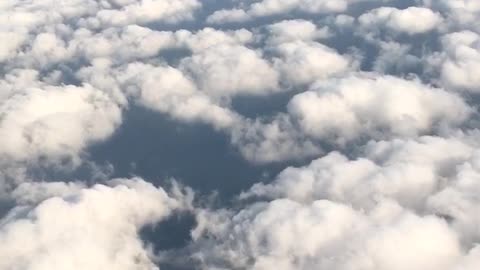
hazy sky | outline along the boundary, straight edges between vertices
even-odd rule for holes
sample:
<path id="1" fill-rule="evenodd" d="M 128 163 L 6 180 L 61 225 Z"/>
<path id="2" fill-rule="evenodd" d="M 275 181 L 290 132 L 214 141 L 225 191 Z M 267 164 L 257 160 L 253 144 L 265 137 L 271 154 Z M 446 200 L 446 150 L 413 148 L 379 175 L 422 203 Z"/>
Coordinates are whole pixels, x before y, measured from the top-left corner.
<path id="1" fill-rule="evenodd" d="M 0 1 L 0 270 L 181 270 L 312 270 L 475 270 L 480 269 L 480 128 L 478 107 L 480 103 L 480 0 L 29 0 Z"/>

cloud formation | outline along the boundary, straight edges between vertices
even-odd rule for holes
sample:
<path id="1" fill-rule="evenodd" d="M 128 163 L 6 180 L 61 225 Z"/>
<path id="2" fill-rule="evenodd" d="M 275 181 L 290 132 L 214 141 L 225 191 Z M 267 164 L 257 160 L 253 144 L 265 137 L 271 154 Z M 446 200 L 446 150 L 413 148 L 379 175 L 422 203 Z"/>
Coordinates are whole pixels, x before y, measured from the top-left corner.
<path id="1" fill-rule="evenodd" d="M 479 251 L 476 245 L 480 235 L 477 226 L 478 200 L 471 197 L 480 187 L 476 178 L 478 172 L 476 162 L 478 154 L 476 148 L 459 138 L 422 137 L 416 140 L 379 141 L 368 144 L 360 159 L 350 159 L 337 152 L 333 152 L 304 167 L 285 169 L 271 184 L 256 184 L 240 198 L 260 197 L 265 199 L 246 206 L 239 211 L 198 211 L 199 224 L 194 232 L 195 240 L 191 247 L 194 260 L 202 264 L 202 269 L 233 269 L 237 268 L 268 269 L 279 267 L 283 269 L 353 269 L 422 269 L 426 267 L 440 269 L 474 269 L 479 266 L 480 261 L 472 256 Z M 205 250 L 205 246 L 214 247 Z"/>
<path id="2" fill-rule="evenodd" d="M 36 87 L 28 87 L 14 93 L 0 106 L 0 136 L 4 138 L 0 153 L 3 160 L 22 160 L 35 159 L 44 156 L 55 158 L 69 157 L 74 158 L 89 143 L 105 139 L 113 133 L 116 127 L 121 121 L 121 112 L 117 104 L 111 101 L 105 94 L 88 85 L 82 87 L 70 86 L 58 87 L 54 86 Z"/>
<path id="3" fill-rule="evenodd" d="M 318 0 L 314 1 L 310 0 L 263 0 L 261 1 L 255 1 L 245 8 L 224 9 L 216 11 L 207 18 L 207 22 L 214 24 L 217 24 L 229 22 L 240 22 L 254 19 L 255 18 L 276 15 L 283 15 L 292 12 L 298 12 L 310 14 L 321 14 L 338 13 L 346 11 L 351 3 L 360 2 L 363 0 L 340 0 L 336 1 L 328 0 Z"/>
<path id="4" fill-rule="evenodd" d="M 183 207 L 183 201 L 170 197 L 162 188 L 157 188 L 141 179 L 115 179 L 104 185 L 98 185 L 88 188 L 77 185 L 71 185 L 56 183 L 33 184 L 19 187 L 21 191 L 15 193 L 15 199 L 22 203 L 1 220 L 0 237 L 3 243 L 0 252 L 4 257 L 0 263 L 0 269 L 45 269 L 52 268 L 75 269 L 103 269 L 107 268 L 126 269 L 158 269 L 151 260 L 151 255 L 138 236 L 138 231 L 142 226 L 163 220 L 175 210 Z M 37 192 L 42 192 L 42 199 L 35 196 Z"/>
<path id="5" fill-rule="evenodd" d="M 380 26 L 385 27 L 389 30 L 392 30 L 401 33 L 412 35 L 424 33 L 437 29 L 442 22 L 443 19 L 439 13 L 436 13 L 427 8 L 411 7 L 402 10 L 394 8 L 382 7 L 370 11 L 362 15 L 358 18 L 360 23 L 365 27 L 375 27 Z"/>

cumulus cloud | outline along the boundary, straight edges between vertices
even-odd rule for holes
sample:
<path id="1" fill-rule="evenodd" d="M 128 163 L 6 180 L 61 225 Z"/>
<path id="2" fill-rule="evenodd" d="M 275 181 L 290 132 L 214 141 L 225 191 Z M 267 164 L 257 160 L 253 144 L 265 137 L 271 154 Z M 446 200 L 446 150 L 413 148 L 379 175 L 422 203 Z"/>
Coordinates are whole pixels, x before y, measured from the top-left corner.
<path id="1" fill-rule="evenodd" d="M 394 8 L 384 7 L 372 10 L 362 15 L 358 18 L 359 22 L 363 27 L 376 28 L 385 27 L 390 30 L 411 35 L 425 33 L 437 29 L 443 20 L 441 15 L 427 8 L 417 7 L 410 7 L 402 10 Z"/>
<path id="2" fill-rule="evenodd" d="M 444 49 L 440 52 L 433 54 L 430 58 L 430 62 L 434 68 L 439 68 L 440 72 L 440 79 L 446 87 L 464 91 L 476 92 L 480 91 L 480 81 L 478 78 L 478 73 L 480 62 L 480 39 L 478 34 L 470 31 L 463 31 L 449 34 L 444 36 L 442 40 L 442 44 Z"/>
<path id="3" fill-rule="evenodd" d="M 412 51 L 413 49 L 411 45 L 397 42 L 393 41 L 379 41 L 378 44 L 379 50 L 378 55 L 373 64 L 373 69 L 376 71 L 389 74 L 407 74 L 413 71 L 420 66 L 422 66 L 422 61 L 421 57 L 413 54 Z"/>
<path id="4" fill-rule="evenodd" d="M 0 248 L 0 252 L 4 257 L 0 263 L 1 269 L 40 269 L 55 268 L 78 269 L 103 269 L 107 268 L 124 269 L 158 269 L 151 260 L 151 255 L 144 243 L 139 239 L 138 232 L 143 226 L 163 220 L 175 210 L 184 207 L 184 202 L 179 198 L 170 197 L 163 189 L 154 186 L 140 179 L 115 179 L 104 185 L 96 185 L 90 188 L 75 185 L 47 184 L 34 184 L 22 187 L 22 191 L 16 193 L 16 199 L 23 203 L 11 210 L 0 222 L 0 238 L 3 244 Z M 43 195 L 40 198 L 34 194 L 39 192 Z M 45 197 L 49 192 L 51 197 Z"/>
<path id="5" fill-rule="evenodd" d="M 201 89 L 215 96 L 230 96 L 238 94 L 244 94 L 263 95 L 273 91 L 278 91 L 278 75 L 271 65 L 263 59 L 261 53 L 243 46 L 238 45 L 234 46 L 224 44 L 216 46 L 210 47 L 189 57 L 182 60 L 181 67 L 188 72 L 191 73 Z"/>
<path id="6" fill-rule="evenodd" d="M 308 84 L 320 79 L 325 79 L 345 72 L 355 68 L 355 63 L 347 56 L 342 56 L 332 49 L 319 43 L 313 42 L 307 42 L 298 41 L 282 43 L 272 48 L 272 50 L 278 57 L 274 59 L 275 66 L 281 73 L 283 78 L 288 82 L 292 84 Z"/>
<path id="7" fill-rule="evenodd" d="M 268 26 L 267 27 L 269 34 L 268 42 L 275 44 L 288 42 L 295 41 L 312 41 L 317 39 L 321 39 L 328 38 L 330 34 L 328 27 L 324 27 L 320 28 L 316 25 L 310 21 L 306 20 L 296 19 L 298 20 L 286 20 L 275 23 Z"/>
<path id="8" fill-rule="evenodd" d="M 287 197 L 300 202 L 310 202 L 316 199 L 327 199 L 351 204 L 360 209 L 368 209 L 375 205 L 379 199 L 389 198 L 409 208 L 420 210 L 424 209 L 428 197 L 442 185 L 443 177 L 450 177 L 455 168 L 474 156 L 475 147 L 456 138 L 422 137 L 416 140 L 401 140 L 370 142 L 365 149 L 366 153 L 359 158 L 352 160 L 338 152 L 333 152 L 314 161 L 305 167 L 295 168 L 289 168 L 283 171 L 272 184 L 255 184 L 251 190 L 243 195 L 244 197 L 253 196 L 265 196 L 273 198 Z"/>
<path id="9" fill-rule="evenodd" d="M 72 32 L 83 28 L 99 30 L 113 26 L 124 26 L 160 22 L 173 23 L 192 19 L 195 11 L 201 7 L 201 3 L 195 0 L 177 0 L 168 2 L 155 0 L 143 1 L 98 1 L 94 0 L 82 1 L 70 1 L 59 5 L 56 1 L 48 0 L 38 0 L 34 3 L 18 1 L 12 1 L 0 6 L 0 22 L 3 26 L 0 35 L 9 40 L 0 46 L 0 61 L 8 60 L 24 46 L 28 47 L 33 46 L 39 48 L 50 49 L 51 53 L 61 54 L 62 40 L 55 36 L 55 33 L 68 36 Z M 93 43 L 88 45 L 97 45 Z"/>
<path id="10" fill-rule="evenodd" d="M 225 9 L 216 11 L 207 18 L 207 22 L 210 24 L 220 24 L 226 22 L 242 22 L 246 21 L 250 19 L 250 15 L 245 11 L 241 9 L 235 9 L 237 8 L 233 9 L 228 9 L 230 10 Z"/>
<path id="11" fill-rule="evenodd" d="M 315 1 L 307 0 L 261 0 L 253 3 L 245 9 L 233 8 L 235 9 L 225 9 L 216 11 L 208 17 L 207 22 L 216 24 L 228 22 L 240 22 L 249 20 L 253 18 L 260 17 L 282 14 L 297 11 L 314 14 L 320 14 L 342 12 L 348 8 L 349 2 L 354 2 L 347 0 L 340 0 L 336 1 L 328 0 L 319 0 Z"/>
<path id="12" fill-rule="evenodd" d="M 237 268 L 268 269 L 275 267 L 282 269 L 350 269 L 354 268 L 369 269 L 422 269 L 427 266 L 437 269 L 449 269 L 462 259 L 461 249 L 455 232 L 447 226 L 446 222 L 434 216 L 418 216 L 390 202 L 379 203 L 376 209 L 367 213 L 353 209 L 347 205 L 325 200 L 319 200 L 305 205 L 286 199 L 280 199 L 268 203 L 253 205 L 234 215 L 222 219 L 223 223 L 205 224 L 204 229 L 210 230 L 212 239 L 199 244 L 214 247 L 209 249 L 202 249 L 193 256 L 202 265 L 202 269 L 233 269 Z M 206 223 L 213 218 L 207 215 L 200 219 Z"/>
<path id="13" fill-rule="evenodd" d="M 54 86 L 41 83 L 34 85 L 24 85 L 23 76 L 37 76 L 34 71 L 21 71 L 19 77 L 20 81 L 18 85 L 5 83 L 2 91 L 10 94 L 0 101 L 0 133 L 3 143 L 0 149 L 2 162 L 35 160 L 42 157 L 57 159 L 64 158 L 77 158 L 82 149 L 89 143 L 106 139 L 112 134 L 121 121 L 121 112 L 118 105 L 102 92 L 88 85 L 80 86 Z M 33 74 L 31 75 L 21 74 L 24 72 Z"/>
<path id="14" fill-rule="evenodd" d="M 298 120 L 303 130 L 308 134 L 315 137 L 327 137 L 331 136 L 346 140 L 356 137 L 363 133 L 375 134 L 377 130 L 382 130 L 381 134 L 390 134 L 410 136 L 427 132 L 437 125 L 457 125 L 467 119 L 471 110 L 460 97 L 442 90 L 426 86 L 417 81 L 409 81 L 387 76 L 381 77 L 354 76 L 315 84 L 312 90 L 295 96 L 288 105 L 289 112 Z"/>
<path id="15" fill-rule="evenodd" d="M 140 1 L 111 1 L 110 5 L 118 8 L 107 8 L 99 10 L 94 17 L 86 20 L 86 23 L 95 27 L 104 25 L 108 26 L 112 25 L 143 24 L 158 21 L 164 21 L 168 23 L 175 23 L 180 21 L 193 19 L 193 12 L 201 6 L 201 2 L 194 0 L 187 0 L 161 1 L 157 0 L 149 1 L 144 0 Z"/>
<path id="16" fill-rule="evenodd" d="M 322 146 L 344 147 L 350 143 L 371 138 L 380 139 L 398 137 L 413 137 L 454 128 L 466 122 L 473 113 L 473 109 L 458 95 L 423 84 L 417 80 L 409 80 L 370 73 L 372 74 L 357 74 L 344 77 L 317 81 L 310 90 L 293 96 L 287 105 L 287 113 L 280 113 L 270 119 L 243 122 L 243 128 L 235 129 L 232 134 L 232 141 L 248 159 L 258 162 L 268 162 L 311 157 L 322 152 Z"/>
<path id="17" fill-rule="evenodd" d="M 422 0 L 423 4 L 428 7 L 436 9 L 443 13 L 447 15 L 449 25 L 453 28 L 459 28 L 473 30 L 480 30 L 480 25 L 478 21 L 480 14 L 480 5 L 478 1 L 472 0 L 463 0 L 459 1 L 453 0 L 441 0 L 437 1 L 429 0 Z"/>
<path id="18" fill-rule="evenodd" d="M 304 167 L 286 169 L 270 184 L 255 184 L 242 198 L 260 197 L 269 199 L 246 205 L 239 211 L 198 211 L 198 227 L 194 232 L 195 241 L 192 245 L 192 258 L 202 264 L 203 268 L 233 269 L 237 268 L 270 269 L 275 266 L 284 269 L 353 269 L 422 269 L 429 266 L 438 269 L 475 269 L 480 261 L 471 256 L 477 252 L 476 244 L 479 238 L 476 199 L 469 195 L 478 190 L 476 162 L 478 154 L 475 146 L 460 138 L 423 137 L 416 140 L 400 140 L 371 142 L 358 159 L 350 159 L 337 152 L 333 152 Z"/>
<path id="19" fill-rule="evenodd" d="M 123 74 L 119 75 L 125 77 L 125 84 L 129 85 L 130 95 L 136 97 L 140 104 L 158 111 L 171 114 L 173 117 L 192 122 L 197 121 L 203 121 L 219 128 L 225 128 L 234 124 L 238 117 L 234 112 L 215 103 L 207 96 L 196 88 L 195 84 L 180 71 L 174 68 L 166 66 L 160 66 L 156 67 L 140 64 L 131 64 L 125 69 Z"/>

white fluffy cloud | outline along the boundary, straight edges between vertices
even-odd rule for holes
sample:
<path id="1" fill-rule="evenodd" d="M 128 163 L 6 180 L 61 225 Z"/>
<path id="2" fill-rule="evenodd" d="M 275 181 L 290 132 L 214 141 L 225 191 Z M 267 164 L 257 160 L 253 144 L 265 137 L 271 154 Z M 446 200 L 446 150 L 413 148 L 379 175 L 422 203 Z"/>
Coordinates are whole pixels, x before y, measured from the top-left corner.
<path id="1" fill-rule="evenodd" d="M 308 84 L 318 80 L 327 78 L 344 73 L 355 68 L 355 63 L 348 57 L 343 56 L 339 54 L 334 50 L 319 43 L 313 42 L 307 42 L 298 41 L 292 42 L 282 43 L 270 49 L 278 56 L 274 60 L 275 65 L 282 75 L 283 79 L 292 84 Z"/>
<path id="2" fill-rule="evenodd" d="M 238 94 L 243 94 L 264 95 L 273 91 L 278 91 L 278 75 L 271 65 L 263 59 L 261 53 L 241 45 L 233 46 L 224 44 L 216 46 L 210 47 L 183 60 L 181 65 L 183 69 L 192 74 L 202 90 L 215 96 L 232 96 Z"/>
<path id="3" fill-rule="evenodd" d="M 417 81 L 410 81 L 388 76 L 366 76 L 352 76 L 340 79 L 335 79 L 324 82 L 319 82 L 313 86 L 313 90 L 295 96 L 288 105 L 289 112 L 300 124 L 305 133 L 314 137 L 327 138 L 331 137 L 343 141 L 347 141 L 365 134 L 373 136 L 390 134 L 404 136 L 412 136 L 430 131 L 437 126 L 450 125 L 458 125 L 468 118 L 471 110 L 460 97 L 440 89 L 436 89 L 422 84 Z"/>
<path id="4" fill-rule="evenodd" d="M 35 0 L 34 2 L 10 1 L 4 5 L 0 6 L 0 23 L 2 27 L 0 31 L 0 38 L 5 41 L 0 46 L 0 61 L 16 66 L 31 67 L 34 63 L 39 70 L 59 61 L 78 61 L 76 53 L 83 53 L 89 56 L 99 54 L 116 53 L 122 57 L 132 56 L 132 51 L 140 55 L 146 53 L 142 50 L 150 51 L 158 45 L 161 32 L 153 33 L 149 40 L 138 40 L 145 35 L 146 30 L 141 30 L 138 25 L 153 23 L 166 23 L 173 24 L 181 21 L 193 19 L 195 11 L 201 8 L 201 3 L 196 0 L 176 0 L 166 2 L 162 0 L 106 1 L 99 1 L 95 0 L 81 1 L 77 0 L 59 3 L 51 0 Z M 125 48 L 125 44 L 118 44 L 118 42 L 133 42 L 132 38 L 144 44 L 129 44 L 140 48 Z M 126 27 L 125 33 L 119 36 L 119 29 L 113 29 Z M 14 59 L 17 55 L 21 59 Z M 119 48 L 125 51 L 118 52 Z"/>
<path id="5" fill-rule="evenodd" d="M 425 33 L 437 29 L 443 20 L 440 14 L 434 12 L 428 8 L 416 7 L 411 7 L 404 9 L 399 9 L 387 7 L 377 8 L 362 15 L 358 18 L 359 22 L 363 27 L 374 28 L 378 28 L 385 27 L 390 30 L 411 35 Z"/>
<path id="6" fill-rule="evenodd" d="M 259 163 L 265 163 L 295 159 L 309 158 L 322 152 L 321 147 L 310 140 L 306 139 L 303 133 L 299 130 L 298 126 L 293 123 L 288 114 L 279 114 L 272 120 L 257 119 L 253 121 L 247 120 L 236 126 L 231 132 L 231 138 L 232 144 L 239 148 L 239 150 L 246 159 L 252 162 Z"/>
<path id="7" fill-rule="evenodd" d="M 431 56 L 430 60 L 433 67 L 440 70 L 440 80 L 445 86 L 445 87 L 463 91 L 480 92 L 480 81 L 479 77 L 480 65 L 480 36 L 476 33 L 468 31 L 462 31 L 449 34 L 443 37 L 442 41 L 443 47 L 442 51 Z"/>
<path id="8" fill-rule="evenodd" d="M 188 122 L 201 121 L 211 124 L 215 127 L 220 128 L 227 128 L 234 124 L 238 117 L 234 112 L 215 103 L 206 95 L 197 89 L 194 83 L 179 70 L 168 66 L 162 66 L 156 67 L 140 64 L 130 64 L 121 76 L 125 76 L 125 85 L 131 91 L 129 95 L 136 96 L 139 102 L 145 106 L 161 112 L 168 113 L 174 117 Z"/>
<path id="9" fill-rule="evenodd" d="M 359 73 L 345 77 L 319 81 L 312 86 L 311 90 L 293 96 L 287 105 L 287 113 L 279 113 L 272 118 L 240 122 L 240 126 L 232 130 L 232 143 L 237 146 L 247 159 L 260 163 L 295 159 L 310 158 L 323 152 L 323 148 L 332 146 L 341 147 L 370 138 L 385 139 L 398 137 L 413 138 L 423 134 L 435 133 L 455 128 L 465 123 L 474 111 L 460 96 L 441 89 L 425 85 L 417 80 L 407 80 L 385 75 Z"/>
<path id="10" fill-rule="evenodd" d="M 143 226 L 161 221 L 170 215 L 172 211 L 187 206 L 180 200 L 169 196 L 165 191 L 139 179 L 119 179 L 110 181 L 107 185 L 96 185 L 90 188 L 72 185 L 66 189 L 70 192 L 63 191 L 58 194 L 58 183 L 34 185 L 26 187 L 30 191 L 17 194 L 17 200 L 29 203 L 13 208 L 0 222 L 0 237 L 2 244 L 0 251 L 3 257 L 0 263 L 0 269 L 49 269 L 53 268 L 72 269 L 158 269 L 151 260 L 151 255 L 143 242 L 139 239 L 138 232 Z M 51 191 L 51 197 L 34 199 L 30 194 L 35 192 L 42 188 L 42 192 Z"/>
<path id="11" fill-rule="evenodd" d="M 479 239 L 478 200 L 473 194 L 479 190 L 477 155 L 476 147 L 459 138 L 423 137 L 417 140 L 400 140 L 373 142 L 367 147 L 362 158 L 351 160 L 336 151 L 303 167 L 286 169 L 270 184 L 257 184 L 241 197 L 260 196 L 271 200 L 249 204 L 239 211 L 198 211 L 198 226 L 194 233 L 193 257 L 203 265 L 203 269 L 217 268 L 222 269 L 242 268 L 269 269 L 276 267 L 283 269 L 419 269 L 430 268 L 450 270 L 455 269 L 474 269 L 479 266 L 480 261 L 474 257 L 478 250 L 475 246 Z"/>
<path id="12" fill-rule="evenodd" d="M 480 24 L 478 19 L 480 18 L 480 3 L 475 0 L 423 0 L 424 5 L 431 8 L 441 11 L 447 15 L 448 21 L 451 27 L 455 28 L 459 28 L 473 30 L 480 30 Z"/>
<path id="13" fill-rule="evenodd" d="M 193 12 L 201 6 L 201 2 L 194 0 L 175 0 L 171 1 L 155 0 L 145 0 L 135 1 L 111 1 L 112 7 L 118 7 L 115 9 L 108 8 L 98 11 L 94 17 L 86 20 L 86 23 L 95 27 L 99 25 L 103 26 L 135 24 L 142 24 L 151 22 L 162 21 L 169 23 L 175 23 L 180 21 L 193 19 Z"/>
<path id="14" fill-rule="evenodd" d="M 286 20 L 275 23 L 268 26 L 267 27 L 269 34 L 268 41 L 270 44 L 274 44 L 297 41 L 312 41 L 318 39 L 328 38 L 330 34 L 328 27 L 323 27 L 319 29 L 315 24 L 310 21 L 297 19 L 298 20 Z"/>
<path id="15" fill-rule="evenodd" d="M 80 86 L 54 86 L 41 83 L 37 85 L 24 85 L 25 81 L 20 81 L 28 75 L 22 74 L 18 76 L 19 82 L 12 85 L 5 84 L 2 91 L 10 94 L 0 100 L 0 136 L 3 142 L 0 150 L 2 162 L 35 160 L 43 157 L 55 159 L 66 158 L 76 159 L 80 153 L 89 143 L 106 139 L 112 134 L 121 121 L 121 112 L 118 105 L 102 92 L 88 85 Z"/>
<path id="16" fill-rule="evenodd" d="M 200 240 L 199 244 L 211 247 L 194 252 L 194 256 L 201 264 L 203 269 L 226 269 L 245 268 L 263 270 L 275 268 L 287 270 L 292 269 L 386 269 L 390 270 L 431 268 L 448 270 L 462 259 L 461 248 L 456 234 L 442 219 L 432 216 L 418 216 L 390 202 L 380 202 L 375 210 L 368 212 L 356 210 L 347 205 L 325 200 L 319 200 L 305 205 L 286 199 L 280 199 L 267 203 L 253 205 L 234 215 L 223 219 L 206 215 L 200 219 L 205 222 L 203 229 L 209 232 L 204 244 Z M 216 219 L 223 220 L 217 223 L 209 222 Z"/>

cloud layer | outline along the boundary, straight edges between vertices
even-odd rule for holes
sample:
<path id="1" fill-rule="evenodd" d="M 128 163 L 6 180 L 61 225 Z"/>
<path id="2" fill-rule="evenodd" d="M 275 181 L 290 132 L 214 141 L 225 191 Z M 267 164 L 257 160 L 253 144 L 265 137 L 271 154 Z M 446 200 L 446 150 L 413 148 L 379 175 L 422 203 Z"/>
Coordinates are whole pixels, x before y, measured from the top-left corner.
<path id="1" fill-rule="evenodd" d="M 0 221 L 0 270 L 19 269 L 186 269 L 335 269 L 390 270 L 413 269 L 470 270 L 480 269 L 480 167 L 478 107 L 480 88 L 480 3 L 475 0 L 243 0 L 213 1 L 181 0 L 108 0 L 68 1 L 36 0 L 0 2 Z M 131 175 L 128 170 L 100 160 L 92 149 L 109 143 L 120 131 L 130 128 L 123 121 L 140 108 L 154 116 L 140 119 L 157 128 L 162 118 L 172 122 L 177 133 L 186 126 L 210 129 L 227 145 L 219 160 L 234 156 L 258 172 L 258 179 L 244 179 L 255 184 L 229 198 L 178 187 L 160 187 L 180 174 L 175 168 L 152 178 Z M 153 239 L 141 239 L 140 232 L 147 226 L 160 226 L 180 212 L 187 212 L 195 218 L 187 243 L 176 249 L 162 250 Z M 155 138 L 145 141 L 150 152 L 144 155 L 128 143 L 119 146 L 126 151 L 109 151 L 129 157 L 169 157 L 159 150 Z M 230 179 L 210 179 L 209 170 L 235 170 L 226 162 L 199 169 L 197 187 L 210 180 L 228 186 Z M 190 156 L 195 149 L 184 146 L 178 155 Z M 214 150 L 195 154 L 207 160 Z M 137 134 L 153 137 L 149 130 L 137 130 Z M 199 134 L 192 143 L 207 143 Z M 140 160 L 132 160 L 133 169 Z"/>

